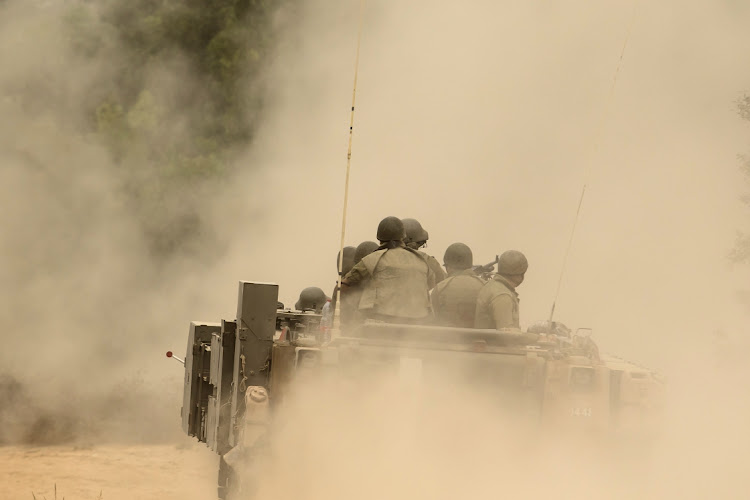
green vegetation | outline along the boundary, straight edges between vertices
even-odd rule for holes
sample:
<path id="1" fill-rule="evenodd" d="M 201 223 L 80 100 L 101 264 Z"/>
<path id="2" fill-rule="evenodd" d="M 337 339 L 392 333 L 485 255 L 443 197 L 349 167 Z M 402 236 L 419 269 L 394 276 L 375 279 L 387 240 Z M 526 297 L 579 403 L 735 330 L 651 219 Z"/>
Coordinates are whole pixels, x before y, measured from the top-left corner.
<path id="1" fill-rule="evenodd" d="M 155 255 L 168 256 L 175 252 L 192 251 L 191 240 L 203 230 L 200 210 L 187 201 L 205 192 L 206 184 L 219 182 L 231 172 L 234 156 L 251 142 L 263 103 L 260 77 L 266 66 L 272 42 L 271 18 L 283 0 L 99 0 L 75 4 L 66 14 L 65 27 L 74 55 L 97 69 L 97 76 L 90 81 L 84 105 L 86 131 L 109 150 L 123 180 L 123 189 L 142 223 Z"/>

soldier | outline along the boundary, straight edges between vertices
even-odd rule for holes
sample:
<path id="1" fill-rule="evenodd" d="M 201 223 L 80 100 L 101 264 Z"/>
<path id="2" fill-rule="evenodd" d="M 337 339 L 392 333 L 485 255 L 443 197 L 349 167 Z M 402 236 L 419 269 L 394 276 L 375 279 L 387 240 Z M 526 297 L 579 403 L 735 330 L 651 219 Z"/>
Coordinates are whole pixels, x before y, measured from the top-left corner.
<path id="1" fill-rule="evenodd" d="M 406 218 L 402 220 L 404 226 L 406 235 L 404 242 L 407 247 L 417 251 L 425 257 L 430 267 L 435 275 L 435 284 L 445 279 L 446 275 L 436 258 L 418 250 L 425 246 L 429 236 L 428 232 L 424 230 L 420 223 L 415 219 L 410 218 Z"/>
<path id="2" fill-rule="evenodd" d="M 347 246 L 343 248 L 343 266 L 341 274 L 342 276 L 346 275 L 349 271 L 353 267 L 356 249 L 352 246 Z M 336 264 L 338 272 L 339 266 L 339 261 L 341 253 L 340 251 L 337 255 L 337 262 Z"/>
<path id="3" fill-rule="evenodd" d="M 404 226 L 400 219 L 390 216 L 382 220 L 378 226 L 377 235 L 380 245 L 377 250 L 362 258 L 342 280 L 342 290 L 345 294 L 357 287 L 362 287 L 362 295 L 357 309 L 366 318 L 397 323 L 421 323 L 430 316 L 429 290 L 434 282 L 434 274 L 423 256 L 415 250 L 406 247 L 403 242 L 404 234 Z"/>
<path id="4" fill-rule="evenodd" d="M 356 251 L 355 247 L 351 246 L 347 246 L 343 248 L 343 260 L 342 271 L 339 273 L 339 267 L 341 251 L 337 254 L 337 260 L 336 265 L 337 273 L 341 276 L 345 276 L 350 271 L 354 264 L 354 255 Z M 338 279 L 333 290 L 332 297 L 331 312 L 335 307 L 337 298 L 338 286 Z"/>
<path id="5" fill-rule="evenodd" d="M 340 312 L 341 326 L 346 329 L 355 327 L 357 325 L 362 323 L 365 319 L 358 313 L 358 306 L 362 295 L 363 287 L 355 287 L 342 297 Z M 378 249 L 378 243 L 371 241 L 364 241 L 357 246 L 354 253 L 351 266 L 345 270 L 344 276 L 348 274 L 349 270 L 366 256 Z M 336 307 L 334 302 L 333 307 Z"/>
<path id="6" fill-rule="evenodd" d="M 444 256 L 444 263 L 448 277 L 437 285 L 432 292 L 431 298 L 433 311 L 439 324 L 450 326 L 473 328 L 478 294 L 485 282 L 472 270 L 473 258 L 471 249 L 463 243 L 453 243 L 446 250 Z"/>
<path id="7" fill-rule="evenodd" d="M 355 265 L 359 262 L 366 256 L 378 249 L 379 245 L 373 241 L 364 241 L 356 247 L 354 258 L 354 263 Z"/>
<path id="8" fill-rule="evenodd" d="M 342 269 L 339 273 L 339 267 L 341 256 L 341 251 L 338 252 L 336 265 L 337 273 L 342 277 L 350 271 L 354 264 L 355 247 L 351 246 L 345 246 L 343 249 L 343 258 Z M 332 298 L 326 304 L 322 310 L 324 326 L 325 325 L 330 328 L 333 324 L 333 315 L 335 310 L 338 293 L 338 279 L 333 289 Z"/>
<path id="9" fill-rule="evenodd" d="M 507 328 L 520 329 L 519 312 L 519 298 L 515 288 L 523 282 L 528 266 L 527 258 L 520 252 L 515 250 L 508 250 L 501 255 L 498 260 L 498 273 L 483 286 L 478 295 L 475 317 L 475 328 L 498 329 Z"/>
<path id="10" fill-rule="evenodd" d="M 295 309 L 301 311 L 313 311 L 320 314 L 324 306 L 329 299 L 321 289 L 317 287 L 309 287 L 302 290 L 298 300 L 295 305 Z"/>

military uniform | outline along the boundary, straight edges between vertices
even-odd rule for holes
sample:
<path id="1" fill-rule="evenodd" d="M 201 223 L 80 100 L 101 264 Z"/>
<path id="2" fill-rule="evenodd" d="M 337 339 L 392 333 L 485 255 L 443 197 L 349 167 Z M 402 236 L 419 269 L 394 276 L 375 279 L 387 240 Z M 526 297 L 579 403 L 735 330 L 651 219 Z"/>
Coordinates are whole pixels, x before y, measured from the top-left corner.
<path id="1" fill-rule="evenodd" d="M 362 295 L 364 287 L 358 286 L 342 294 L 342 303 L 340 313 L 341 327 L 347 329 L 354 328 L 363 322 L 365 318 L 363 317 L 358 308 Z M 378 249 L 379 245 L 373 241 L 362 241 L 356 248 L 354 253 L 352 265 L 344 272 L 344 276 L 358 263 L 366 256 Z"/>
<path id="2" fill-rule="evenodd" d="M 477 297 L 477 301 L 474 325 L 477 328 L 487 329 L 520 328 L 519 313 L 519 299 L 514 284 L 501 275 L 496 275 L 485 284 L 484 284 Z"/>
<path id="3" fill-rule="evenodd" d="M 394 248 L 378 250 L 364 257 L 344 278 L 343 283 L 349 286 L 360 286 L 362 294 L 359 301 L 358 310 L 367 318 L 396 322 L 403 321 L 410 322 L 424 319 L 430 315 L 429 289 L 436 277 L 424 258 L 417 252 L 401 245 Z"/>
<path id="4" fill-rule="evenodd" d="M 425 260 L 432 271 L 434 276 L 434 282 L 429 284 L 429 287 L 432 288 L 445 279 L 446 279 L 446 274 L 442 267 L 436 258 L 425 253 L 421 251 L 417 250 L 417 251 Z"/>
<path id="5" fill-rule="evenodd" d="M 474 326 L 477 297 L 484 284 L 483 280 L 470 269 L 465 269 L 454 274 L 439 283 L 432 292 L 431 299 L 434 314 L 439 324 L 451 326 L 471 328 Z"/>
<path id="6" fill-rule="evenodd" d="M 341 294 L 340 319 L 340 326 L 343 328 L 352 328 L 364 321 L 358 310 L 358 306 L 362 293 L 362 287 L 356 287 Z M 334 294 L 338 287 L 334 287 Z M 335 300 L 332 305 L 335 309 Z"/>
<path id="7" fill-rule="evenodd" d="M 408 218 L 401 219 L 406 237 L 403 241 L 407 247 L 419 252 L 427 262 L 435 276 L 434 282 L 430 284 L 430 289 L 446 278 L 446 274 L 441 265 L 436 258 L 421 251 L 418 249 L 424 246 L 429 238 L 429 234 L 416 219 Z"/>

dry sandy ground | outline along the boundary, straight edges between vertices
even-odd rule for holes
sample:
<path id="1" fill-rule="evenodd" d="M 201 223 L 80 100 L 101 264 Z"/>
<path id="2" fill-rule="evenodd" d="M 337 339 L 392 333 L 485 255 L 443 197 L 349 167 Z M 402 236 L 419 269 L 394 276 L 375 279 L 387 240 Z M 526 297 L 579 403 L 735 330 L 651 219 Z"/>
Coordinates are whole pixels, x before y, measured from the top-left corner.
<path id="1" fill-rule="evenodd" d="M 0 447 L 0 500 L 32 499 L 32 491 L 38 499 L 53 500 L 55 484 L 58 500 L 93 500 L 98 498 L 101 491 L 101 500 L 204 500 L 216 498 L 216 456 L 203 445 L 198 443 L 182 443 L 169 445 L 107 445 L 87 447 L 60 446 L 48 447 L 30 447 L 16 446 Z"/>

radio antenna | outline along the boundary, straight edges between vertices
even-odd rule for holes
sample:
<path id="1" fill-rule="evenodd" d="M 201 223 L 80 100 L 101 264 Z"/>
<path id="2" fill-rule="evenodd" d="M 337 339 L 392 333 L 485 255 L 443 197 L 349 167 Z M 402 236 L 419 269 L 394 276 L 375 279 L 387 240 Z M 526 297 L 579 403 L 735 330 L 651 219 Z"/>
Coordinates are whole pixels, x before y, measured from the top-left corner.
<path id="1" fill-rule="evenodd" d="M 344 190 L 341 232 L 341 236 L 339 249 L 338 270 L 338 278 L 336 290 L 336 303 L 333 317 L 332 332 L 339 332 L 340 312 L 341 284 L 343 277 L 343 270 L 344 252 L 348 199 L 350 172 L 352 151 L 353 131 L 358 73 L 360 50 L 364 16 L 365 0 L 361 0 L 360 5 L 359 22 L 356 49 L 352 98 L 348 143 Z"/>
<path id="2" fill-rule="evenodd" d="M 588 182 L 591 173 L 592 163 L 592 158 L 597 151 L 605 124 L 610 114 L 617 82 L 627 46 L 635 19 L 637 0 L 633 1 L 633 7 L 630 20 L 627 29 L 615 72 L 611 83 L 608 97 L 605 105 L 605 109 L 596 128 L 594 138 L 588 158 L 586 171 L 584 177 L 584 182 L 569 239 L 564 255 L 562 266 L 549 317 L 550 323 L 553 319 L 557 300 L 567 265 L 568 258 L 574 238 L 575 233 L 585 195 Z"/>

